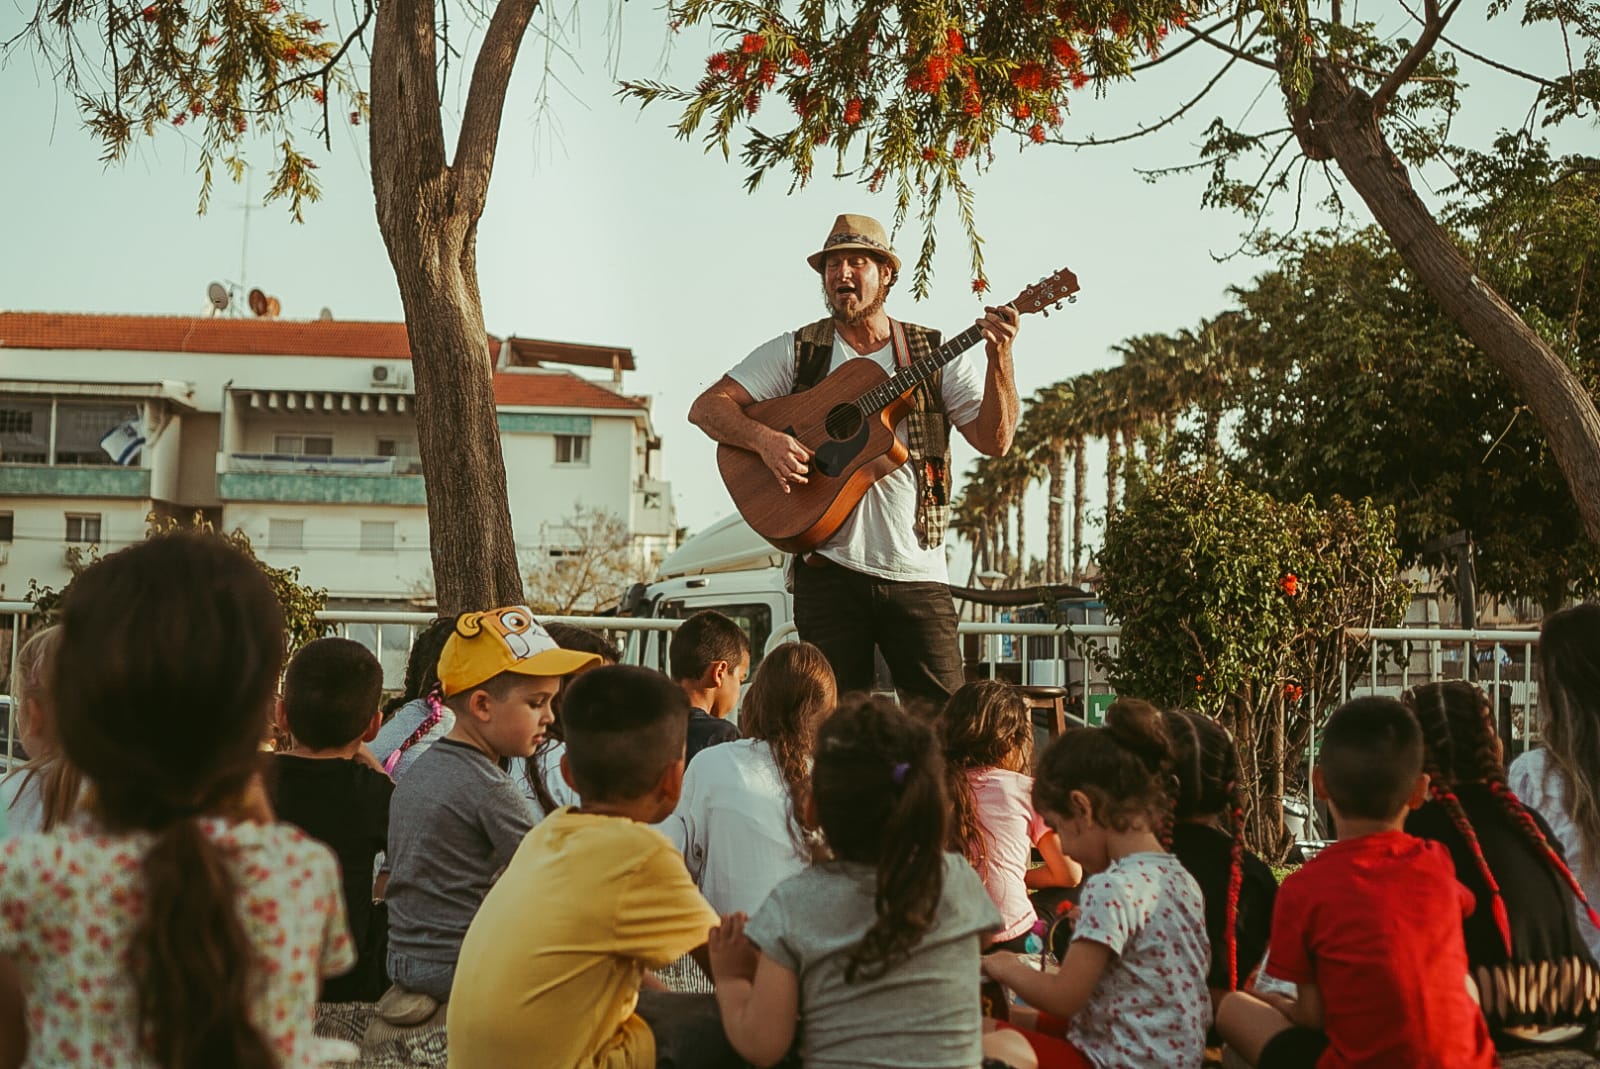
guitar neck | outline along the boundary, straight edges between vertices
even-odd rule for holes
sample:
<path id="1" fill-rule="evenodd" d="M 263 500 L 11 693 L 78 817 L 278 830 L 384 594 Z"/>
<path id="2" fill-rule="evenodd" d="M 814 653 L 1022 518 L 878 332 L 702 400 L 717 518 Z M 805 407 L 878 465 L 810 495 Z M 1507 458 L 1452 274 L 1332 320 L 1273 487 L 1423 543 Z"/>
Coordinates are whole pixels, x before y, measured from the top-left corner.
<path id="1" fill-rule="evenodd" d="M 880 385 L 862 396 L 857 404 L 865 416 L 880 411 L 913 388 L 931 379 L 939 370 L 982 340 L 982 332 L 975 323 L 960 334 L 943 343 L 936 352 L 901 369 Z"/>

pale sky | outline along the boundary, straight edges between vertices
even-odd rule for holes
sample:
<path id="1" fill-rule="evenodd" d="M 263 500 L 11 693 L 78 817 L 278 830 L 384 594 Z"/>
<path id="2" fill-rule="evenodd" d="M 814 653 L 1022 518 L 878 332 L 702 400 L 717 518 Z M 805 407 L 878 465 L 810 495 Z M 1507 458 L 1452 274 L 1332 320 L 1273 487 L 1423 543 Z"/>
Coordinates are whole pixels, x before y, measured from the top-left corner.
<path id="1" fill-rule="evenodd" d="M 605 32 L 604 8 L 595 8 L 571 46 L 575 59 L 556 58 L 552 113 L 537 119 L 532 104 L 545 49 L 530 34 L 510 94 L 478 251 L 487 326 L 492 333 L 631 347 L 639 364 L 628 389 L 650 395 L 681 524 L 697 530 L 732 510 L 713 465 L 713 448 L 683 416 L 694 396 L 759 342 L 823 314 L 816 275 L 804 264 L 840 211 L 892 217 L 893 201 L 853 182 L 821 177 L 793 196 L 780 176 L 755 195 L 744 194 L 741 169 L 672 136 L 677 111 L 659 105 L 644 112 L 614 97 L 608 52 L 620 77 L 660 77 L 667 48 L 659 8 L 627 4 L 622 40 Z M 209 215 L 197 219 L 197 152 L 186 128 L 143 141 L 126 165 L 104 166 L 73 105 L 25 51 L 0 68 L 5 160 L 0 182 L 7 218 L 0 232 L 0 309 L 205 315 L 207 283 L 219 279 L 279 296 L 285 318 L 315 318 L 324 305 L 339 319 L 400 320 L 400 301 L 374 216 L 364 127 L 336 124 L 332 151 L 315 151 L 326 197 L 296 226 L 282 205 L 259 206 L 266 171 L 253 176 L 248 214 L 245 189 L 219 182 Z M 1255 130 L 1282 125 L 1282 102 L 1266 71 L 1240 66 L 1185 120 L 1158 134 L 1110 148 L 1029 147 L 997 138 L 995 166 L 975 184 L 993 297 L 1008 297 L 1060 265 L 1075 269 L 1084 287 L 1078 304 L 1057 315 L 1025 318 L 1016 351 L 1021 393 L 1116 360 L 1109 347 L 1134 334 L 1177 329 L 1223 309 L 1228 285 L 1245 283 L 1265 265 L 1242 258 L 1217 262 L 1240 243 L 1241 218 L 1199 206 L 1204 175 L 1147 183 L 1134 170 L 1189 162 L 1205 125 L 1217 115 Z M 1172 63 L 1078 106 L 1063 129 L 1065 136 L 1112 135 L 1158 118 L 1193 91 L 1221 62 L 1219 54 L 1200 44 Z M 942 217 L 933 296 L 915 304 L 906 281 L 890 298 L 890 314 L 954 333 L 977 316 L 961 225 L 952 212 Z M 1456 129 L 1470 143 L 1486 149 L 1495 127 L 1520 124 L 1532 99 L 1531 87 L 1461 58 L 1470 89 Z M 1467 47 L 1553 74 L 1562 70 L 1559 37 L 1524 30 L 1512 13 L 1485 27 L 1463 13 L 1451 30 Z M 691 83 L 714 45 L 699 30 L 673 39 L 666 75 Z M 1030 499 L 1030 549 L 1043 554 L 1043 488 Z M 21 20 L 22 0 L 0 0 L 0 40 Z M 895 241 L 909 268 L 921 238 L 914 219 Z M 1399 7 L 1368 3 L 1359 14 L 1390 11 L 1384 26 L 1412 35 Z M 1593 146 L 1594 131 L 1578 124 L 1559 147 Z M 973 457 L 961 442 L 957 469 Z M 770 130 L 786 120 L 762 114 Z M 253 152 L 265 166 L 268 145 Z"/>

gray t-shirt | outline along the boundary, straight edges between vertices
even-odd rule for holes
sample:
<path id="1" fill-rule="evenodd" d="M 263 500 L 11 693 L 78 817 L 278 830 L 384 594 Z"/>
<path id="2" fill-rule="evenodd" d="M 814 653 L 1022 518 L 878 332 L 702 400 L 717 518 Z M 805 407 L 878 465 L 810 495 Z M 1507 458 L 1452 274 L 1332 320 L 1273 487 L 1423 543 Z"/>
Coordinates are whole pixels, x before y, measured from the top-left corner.
<path id="1" fill-rule="evenodd" d="M 876 870 L 870 866 L 840 861 L 819 863 L 781 882 L 771 893 L 745 931 L 767 957 L 795 972 L 800 981 L 801 1055 L 806 1069 L 976 1069 L 981 1064 L 980 934 L 998 931 L 1003 921 L 978 876 L 962 856 L 946 852 L 944 882 L 936 922 L 909 955 L 881 977 L 846 983 L 844 973 L 849 956 L 875 920 Z"/>
<path id="2" fill-rule="evenodd" d="M 424 753 L 395 787 L 391 802 L 387 841 L 388 866 L 391 872 L 387 893 L 390 949 L 408 957 L 450 965 L 456 961 L 464 935 L 496 876 L 509 861 L 536 819 L 530 804 L 505 771 L 475 747 L 450 739 L 442 739 Z"/>

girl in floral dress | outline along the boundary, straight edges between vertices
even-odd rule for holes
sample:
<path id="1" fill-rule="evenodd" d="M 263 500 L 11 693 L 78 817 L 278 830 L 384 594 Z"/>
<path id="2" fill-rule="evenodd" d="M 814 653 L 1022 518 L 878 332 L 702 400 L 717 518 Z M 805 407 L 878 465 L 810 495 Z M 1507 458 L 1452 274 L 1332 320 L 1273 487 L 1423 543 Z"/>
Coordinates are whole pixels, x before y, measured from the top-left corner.
<path id="1" fill-rule="evenodd" d="M 285 649 L 282 611 L 265 576 L 253 561 L 218 536 L 179 532 L 155 537 L 97 562 L 74 582 L 66 600 L 52 686 L 62 750 L 89 783 L 83 814 L 50 832 L 13 838 L 0 846 L 0 1066 L 76 1066 L 112 1069 L 297 1069 L 317 1063 L 312 1022 L 321 979 L 353 964 L 335 858 L 326 847 L 273 820 L 261 782 L 262 743 Z"/>

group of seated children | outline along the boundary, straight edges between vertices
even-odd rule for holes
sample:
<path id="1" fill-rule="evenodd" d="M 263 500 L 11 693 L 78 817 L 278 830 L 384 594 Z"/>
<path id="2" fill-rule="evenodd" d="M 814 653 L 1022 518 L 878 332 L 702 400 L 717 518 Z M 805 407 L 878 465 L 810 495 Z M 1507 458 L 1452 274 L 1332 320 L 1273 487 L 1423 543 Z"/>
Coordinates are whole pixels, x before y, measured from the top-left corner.
<path id="1" fill-rule="evenodd" d="M 357 644 L 331 638 L 305 645 L 284 672 L 276 716 L 294 743 L 265 766 L 260 750 L 282 671 L 283 615 L 260 568 L 221 538 L 173 532 L 107 556 L 73 582 L 59 626 L 27 646 L 18 665 L 23 721 L 39 758 L 4 783 L 6 807 L 25 831 L 0 845 L 0 1069 L 24 1064 L 303 1067 L 318 1063 L 312 1006 L 320 997 L 372 1000 L 393 1024 L 444 1018 L 452 1067 L 843 1067 L 1197 1069 L 1219 1037 L 1250 1065 L 1465 1067 L 1496 1065 L 1498 1049 L 1592 1043 L 1600 980 L 1583 928 L 1596 921 L 1550 827 L 1511 793 L 1484 694 L 1458 682 L 1344 704 L 1327 722 L 1313 778 L 1342 836 L 1282 884 L 1244 846 L 1243 771 L 1228 732 L 1206 716 L 1122 699 L 1102 726 L 1070 729 L 1034 760 L 1028 703 L 1005 683 L 969 683 L 934 718 L 909 713 L 888 698 L 841 695 L 815 646 L 785 644 L 760 663 L 735 728 L 728 720 L 751 656 L 739 627 L 716 615 L 687 620 L 671 643 L 672 676 L 615 664 L 616 650 L 585 631 L 551 634 L 520 606 L 453 616 L 420 637 L 395 719 L 380 729 L 378 663 Z M 691 954 L 711 973 L 714 995 L 667 992 L 652 972 Z M 982 983 L 1001 983 L 1025 1006 L 989 1003 L 1006 1021 L 983 1017 Z"/>

